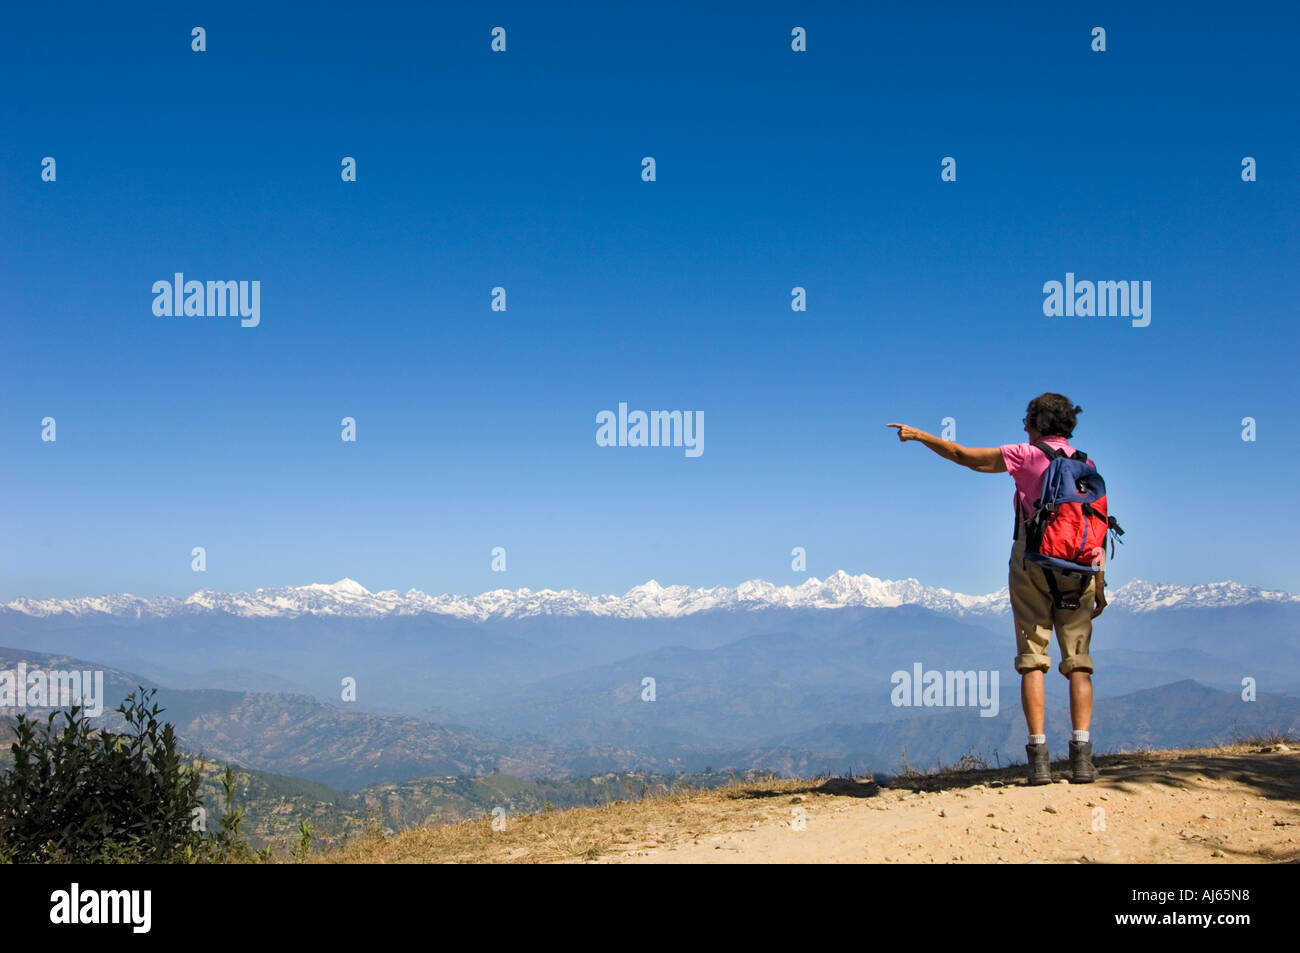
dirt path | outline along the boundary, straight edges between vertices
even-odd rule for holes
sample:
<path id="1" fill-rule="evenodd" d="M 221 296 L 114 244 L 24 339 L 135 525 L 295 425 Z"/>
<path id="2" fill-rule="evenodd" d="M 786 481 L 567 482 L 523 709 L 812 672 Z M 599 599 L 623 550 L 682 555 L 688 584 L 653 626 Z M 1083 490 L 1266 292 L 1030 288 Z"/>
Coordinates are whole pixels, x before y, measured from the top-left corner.
<path id="1" fill-rule="evenodd" d="M 667 829 L 636 831 L 642 841 L 602 855 L 602 863 L 818 863 L 829 862 L 1188 863 L 1293 862 L 1300 859 L 1300 751 L 1221 749 L 1211 752 L 1116 756 L 1097 759 L 1101 778 L 1091 786 L 1060 782 L 1032 788 L 1003 771 L 914 780 L 909 790 L 841 781 L 792 789 L 783 785 L 719 799 L 701 798 L 681 804 L 681 820 Z"/>
<path id="2" fill-rule="evenodd" d="M 1075 786 L 1063 781 L 1032 789 L 1023 783 L 1024 768 L 929 775 L 897 780 L 888 788 L 854 780 L 741 782 L 717 790 L 681 792 L 598 806 L 480 820 L 357 839 L 338 850 L 311 857 L 313 863 L 842 863 L 1223 863 L 1300 861 L 1300 750 L 1240 746 L 1199 751 L 1143 753 L 1098 757 L 1099 782 Z M 1057 764 L 1053 772 L 1062 779 L 1065 765 Z"/>

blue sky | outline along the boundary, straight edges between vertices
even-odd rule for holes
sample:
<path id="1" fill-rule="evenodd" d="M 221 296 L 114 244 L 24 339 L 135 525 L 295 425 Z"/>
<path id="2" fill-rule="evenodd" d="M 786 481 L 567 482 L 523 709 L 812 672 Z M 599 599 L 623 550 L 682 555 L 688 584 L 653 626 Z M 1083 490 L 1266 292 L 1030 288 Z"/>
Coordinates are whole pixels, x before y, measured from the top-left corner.
<path id="1" fill-rule="evenodd" d="M 885 429 L 895 419 L 935 432 L 952 415 L 962 444 L 1017 442 L 1026 400 L 1052 389 L 1084 407 L 1075 441 L 1098 461 L 1128 536 L 1110 578 L 1194 583 L 1225 579 L 1300 591 L 1299 523 L 1286 480 L 1295 469 L 1299 155 L 1293 13 L 1274 7 L 1133 11 L 1099 5 L 995 13 L 928 5 L 921 19 L 844 7 L 746 4 L 724 14 L 682 8 L 291 9 L 178 7 L 5 10 L 0 52 L 6 118 L 0 142 L 0 439 L 0 598 L 230 590 L 355 578 L 368 587 L 460 592 L 529 586 L 620 592 L 643 581 L 727 586 L 752 577 L 797 584 L 789 551 L 804 546 L 811 576 L 842 569 L 984 593 L 1005 584 L 1012 481 L 961 470 Z M 261 326 L 241 329 L 236 318 L 155 317 L 151 285 L 180 271 L 189 278 L 261 281 Z M 595 415 L 623 401 L 633 408 L 704 411 L 705 450 L 597 447 Z M 1077 277 L 1152 281 L 1152 322 L 1042 315 L 1042 284 Z M 791 27 L 807 27 L 808 52 L 790 51 Z M 341 157 L 357 157 L 358 181 L 340 181 Z M 957 158 L 958 181 L 940 182 L 941 157 Z M 190 571 L 191 547 L 207 548 L 208 572 Z M 1242 156 L 1258 159 L 1258 182 L 1241 182 Z M 507 28 L 507 53 L 490 52 L 492 27 Z M 492 547 L 506 547 L 508 572 L 490 571 Z M 340 440 L 342 417 L 357 418 L 358 442 Z M 807 288 L 808 311 L 791 312 L 793 286 Z M 207 28 L 207 52 L 190 51 L 194 25 Z M 1242 417 L 1258 419 L 1258 441 L 1241 440 Z M 56 157 L 57 181 L 41 182 L 42 157 Z M 41 442 L 40 421 L 55 417 L 58 441 Z M 1096 25 L 1107 28 L 1107 52 L 1089 50 Z M 645 155 L 657 159 L 657 182 L 640 181 Z M 488 307 L 496 285 L 507 288 L 508 311 Z"/>

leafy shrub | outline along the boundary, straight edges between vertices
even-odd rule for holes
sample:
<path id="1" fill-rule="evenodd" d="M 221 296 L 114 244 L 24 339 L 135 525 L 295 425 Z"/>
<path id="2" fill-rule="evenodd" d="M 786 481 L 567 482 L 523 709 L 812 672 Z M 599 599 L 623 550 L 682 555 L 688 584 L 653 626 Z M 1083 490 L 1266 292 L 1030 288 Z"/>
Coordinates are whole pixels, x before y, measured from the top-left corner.
<path id="1" fill-rule="evenodd" d="M 12 749 L 13 767 L 0 778 L 0 860 L 21 863 L 62 862 L 135 863 L 233 859 L 232 854 L 251 854 L 239 833 L 239 813 L 222 819 L 222 834 L 208 839 L 195 821 L 201 807 L 199 792 L 202 766 L 178 750 L 172 725 L 158 721 L 161 708 L 153 702 L 154 690 L 139 689 L 116 709 L 125 719 L 125 730 L 117 733 L 92 728 L 82 708 L 52 712 L 44 722 L 18 715 Z M 59 717 L 66 722 L 60 731 L 54 726 Z"/>

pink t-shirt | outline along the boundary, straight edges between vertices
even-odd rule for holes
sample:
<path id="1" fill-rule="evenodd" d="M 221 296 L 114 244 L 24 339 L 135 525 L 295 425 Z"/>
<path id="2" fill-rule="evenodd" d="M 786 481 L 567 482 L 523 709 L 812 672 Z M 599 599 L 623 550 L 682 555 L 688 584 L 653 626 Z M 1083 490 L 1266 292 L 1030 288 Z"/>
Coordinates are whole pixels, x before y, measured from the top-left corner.
<path id="1" fill-rule="evenodd" d="M 1039 496 L 1043 477 L 1050 462 L 1043 452 L 1029 443 L 1003 445 L 999 448 L 1006 464 L 1008 473 L 1013 477 L 1016 487 L 1015 499 L 1021 521 L 1027 520 L 1033 513 L 1033 503 Z M 1063 436 L 1048 436 L 1041 441 L 1051 447 L 1062 449 L 1069 456 L 1076 451 Z"/>

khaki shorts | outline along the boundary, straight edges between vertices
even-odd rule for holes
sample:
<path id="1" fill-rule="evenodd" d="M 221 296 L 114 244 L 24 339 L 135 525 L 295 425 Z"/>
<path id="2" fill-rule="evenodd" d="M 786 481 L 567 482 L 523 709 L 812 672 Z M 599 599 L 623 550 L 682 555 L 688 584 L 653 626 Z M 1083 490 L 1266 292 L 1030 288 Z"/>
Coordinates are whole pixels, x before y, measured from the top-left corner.
<path id="1" fill-rule="evenodd" d="M 1059 671 L 1066 676 L 1077 670 L 1093 672 L 1093 663 L 1089 653 L 1092 630 L 1091 614 L 1094 607 L 1095 578 L 1089 578 L 1078 609 L 1070 610 L 1056 609 L 1042 568 L 1032 564 L 1024 565 L 1026 534 L 1021 526 L 1009 559 L 1009 582 L 1010 600 L 1017 641 L 1016 671 L 1020 673 L 1036 670 L 1046 672 L 1052 667 L 1048 650 L 1054 627 L 1062 656 Z M 1079 577 L 1058 576 L 1058 588 L 1065 593 L 1078 592 Z"/>

